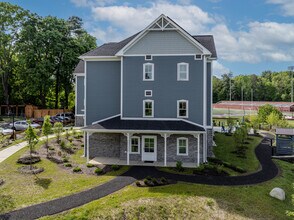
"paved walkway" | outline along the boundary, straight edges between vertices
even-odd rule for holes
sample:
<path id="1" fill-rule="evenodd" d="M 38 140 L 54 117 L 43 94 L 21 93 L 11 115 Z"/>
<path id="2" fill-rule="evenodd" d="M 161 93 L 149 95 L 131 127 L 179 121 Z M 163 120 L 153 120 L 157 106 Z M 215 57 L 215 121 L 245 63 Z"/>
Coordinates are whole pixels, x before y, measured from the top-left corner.
<path id="1" fill-rule="evenodd" d="M 269 180 L 277 176 L 279 172 L 278 167 L 271 161 L 271 149 L 269 146 L 269 139 L 265 138 L 255 151 L 257 157 L 261 165 L 261 170 L 255 173 L 243 176 L 229 177 L 201 176 L 197 175 L 193 176 L 173 174 L 162 172 L 153 167 L 143 167 L 135 166 L 121 176 L 119 176 L 112 180 L 104 184 L 82 192 L 61 198 L 13 211 L 4 215 L 0 215 L 0 219 L 22 219 L 22 220 L 39 218 L 46 215 L 51 215 L 77 207 L 110 194 L 132 183 L 137 179 L 142 179 L 149 175 L 153 177 L 163 177 L 179 181 L 212 185 L 224 185 L 229 186 L 258 184 Z"/>

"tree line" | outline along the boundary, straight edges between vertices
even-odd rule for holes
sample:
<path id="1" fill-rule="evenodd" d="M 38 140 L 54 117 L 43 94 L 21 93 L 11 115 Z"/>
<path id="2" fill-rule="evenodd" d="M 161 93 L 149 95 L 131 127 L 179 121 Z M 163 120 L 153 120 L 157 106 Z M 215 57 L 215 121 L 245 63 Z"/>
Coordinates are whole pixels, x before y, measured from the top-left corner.
<path id="1" fill-rule="evenodd" d="M 74 107 L 73 76 L 73 71 L 78 62 L 78 57 L 82 54 L 96 47 L 96 39 L 85 31 L 82 19 L 75 16 L 69 17 L 67 20 L 51 16 L 47 16 L 43 17 L 10 3 L 0 2 L 0 74 L 1 80 L 0 91 L 0 104 L 10 105 L 11 104 L 31 104 L 46 108 L 63 108 Z"/>
<path id="2" fill-rule="evenodd" d="M 253 98 L 254 101 L 284 101 L 288 102 L 291 101 L 291 73 L 288 71 L 275 72 L 269 71 L 265 71 L 260 75 L 253 74 L 249 75 L 239 75 L 233 77 L 232 73 L 225 74 L 220 77 L 222 78 L 213 77 L 213 102 L 215 103 L 224 100 L 230 100 L 230 84 L 231 86 L 231 101 L 238 101 L 242 100 L 242 89 L 243 91 L 243 101 L 249 101 Z"/>

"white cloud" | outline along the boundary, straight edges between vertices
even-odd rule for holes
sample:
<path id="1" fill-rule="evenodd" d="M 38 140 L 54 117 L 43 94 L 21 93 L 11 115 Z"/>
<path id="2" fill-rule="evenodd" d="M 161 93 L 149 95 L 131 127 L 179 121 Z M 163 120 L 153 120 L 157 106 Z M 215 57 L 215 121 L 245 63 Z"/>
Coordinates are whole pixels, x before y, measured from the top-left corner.
<path id="1" fill-rule="evenodd" d="M 117 1 L 115 0 L 71 0 L 71 2 L 75 4 L 78 7 L 89 7 L 102 6 L 111 5 L 115 3 Z"/>
<path id="2" fill-rule="evenodd" d="M 292 0 L 267 0 L 267 3 L 272 4 L 280 5 L 281 8 L 284 14 L 282 15 L 289 16 L 294 16 L 294 1 Z"/>
<path id="3" fill-rule="evenodd" d="M 219 61 L 215 61 L 214 63 L 213 61 L 213 75 L 219 77 L 221 77 L 221 75 L 226 74 L 228 74 L 230 71 L 227 67 L 223 66 Z"/>
<path id="4" fill-rule="evenodd" d="M 271 22 L 251 22 L 244 25 L 243 31 L 234 31 L 227 27 L 225 19 L 221 19 L 218 15 L 212 15 L 204 11 L 196 5 L 190 5 L 188 0 L 179 0 L 175 3 L 164 1 L 147 2 L 143 5 L 134 6 L 130 4 L 114 5 L 115 0 L 105 1 L 107 0 L 70 0 L 74 2 L 77 1 L 82 5 L 88 4 L 92 12 L 92 22 L 91 33 L 98 39 L 99 43 L 104 42 L 108 42 L 119 41 L 140 31 L 143 29 L 162 13 L 170 17 L 191 34 L 213 34 L 219 59 L 232 62 L 237 62 L 258 63 L 264 61 L 270 61 L 281 62 L 294 60 L 294 50 L 292 49 L 294 44 L 294 24 Z M 288 2 L 285 0 L 268 0 L 268 3 L 282 3 Z M 221 68 L 220 64 L 216 64 L 217 68 L 227 71 Z M 106 25 L 106 28 L 101 28 L 100 24 Z M 103 6 L 106 2 L 110 5 Z"/>

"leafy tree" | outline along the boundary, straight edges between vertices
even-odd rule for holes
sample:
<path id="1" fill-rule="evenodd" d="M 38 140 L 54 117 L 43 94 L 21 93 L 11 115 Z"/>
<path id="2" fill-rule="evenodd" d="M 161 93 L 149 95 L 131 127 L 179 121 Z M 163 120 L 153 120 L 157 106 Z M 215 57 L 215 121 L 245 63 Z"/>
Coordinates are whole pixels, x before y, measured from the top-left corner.
<path id="1" fill-rule="evenodd" d="M 54 132 L 56 135 L 57 139 L 57 143 L 61 142 L 60 141 L 60 137 L 63 130 L 63 126 L 61 122 L 57 122 L 53 124 L 55 125 L 54 126 L 53 128 Z"/>
<path id="2" fill-rule="evenodd" d="M 234 125 L 234 120 L 233 119 L 229 117 L 227 120 L 227 124 L 229 128 L 228 132 L 231 133 L 233 125 Z"/>
<path id="3" fill-rule="evenodd" d="M 44 117 L 44 121 L 42 127 L 42 133 L 45 137 L 46 135 L 46 141 L 47 155 L 48 157 L 48 137 L 50 133 L 51 135 L 52 131 L 52 126 L 50 121 L 50 117 L 51 116 L 47 115 Z"/>
<path id="4" fill-rule="evenodd" d="M 0 2 L 0 74 L 3 93 L 4 103 L 7 105 L 9 105 L 11 97 L 10 98 L 10 93 L 12 81 L 12 77 L 14 73 L 17 64 L 17 60 L 16 55 L 17 57 L 16 43 L 19 38 L 19 33 L 22 27 L 23 22 L 27 19 L 29 13 L 20 7 L 6 2 Z"/>
<path id="5" fill-rule="evenodd" d="M 266 120 L 267 124 L 269 124 L 272 129 L 272 126 L 277 126 L 280 120 L 281 120 L 279 115 L 275 112 L 271 112 L 270 115 L 267 116 Z"/>
<path id="6" fill-rule="evenodd" d="M 283 115 L 278 109 L 273 106 L 269 104 L 266 104 L 264 105 L 260 107 L 259 106 L 258 113 L 258 117 L 260 122 L 263 123 L 267 123 L 267 118 L 272 112 L 277 115 L 279 119 L 282 119 Z"/>
<path id="7" fill-rule="evenodd" d="M 29 125 L 25 132 L 25 137 L 28 142 L 28 144 L 30 155 L 31 160 L 29 161 L 32 161 L 32 154 L 35 147 L 38 142 L 38 137 L 35 131 L 30 124 L 30 123 L 29 121 Z M 32 163 L 30 163 L 30 169 L 32 169 Z"/>

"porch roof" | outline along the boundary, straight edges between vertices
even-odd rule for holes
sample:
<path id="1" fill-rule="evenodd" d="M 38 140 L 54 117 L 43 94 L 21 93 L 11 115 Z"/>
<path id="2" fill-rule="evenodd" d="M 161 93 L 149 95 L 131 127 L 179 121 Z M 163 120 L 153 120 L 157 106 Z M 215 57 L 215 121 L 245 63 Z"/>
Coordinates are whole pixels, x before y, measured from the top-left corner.
<path id="1" fill-rule="evenodd" d="M 204 132 L 205 130 L 204 128 L 191 123 L 187 122 L 183 120 L 128 120 L 122 119 L 118 116 L 113 118 L 106 120 L 100 122 L 83 128 L 82 130 L 96 132 L 120 131 L 124 132 L 133 131 L 154 131 L 161 132 L 159 131 L 170 132 Z"/>

